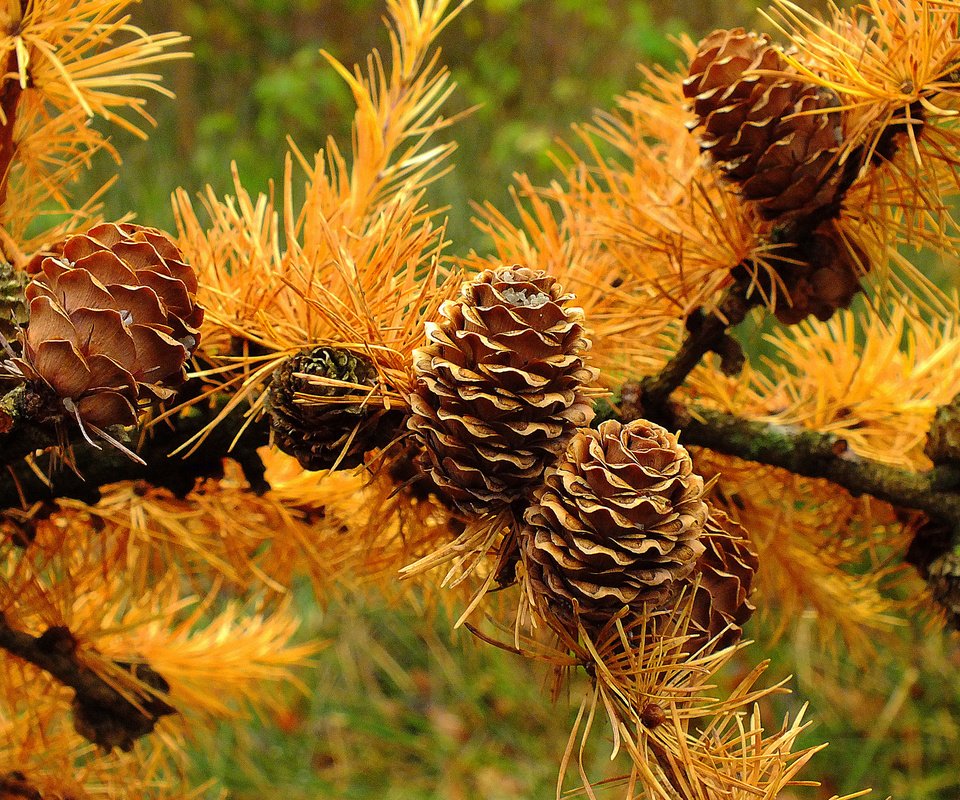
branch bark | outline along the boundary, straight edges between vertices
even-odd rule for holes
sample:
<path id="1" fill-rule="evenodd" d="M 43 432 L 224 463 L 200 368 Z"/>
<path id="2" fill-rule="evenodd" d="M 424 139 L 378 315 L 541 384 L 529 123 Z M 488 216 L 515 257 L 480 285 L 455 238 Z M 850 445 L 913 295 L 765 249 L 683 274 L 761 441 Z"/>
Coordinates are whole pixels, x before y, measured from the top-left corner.
<path id="1" fill-rule="evenodd" d="M 186 457 L 174 453 L 182 444 L 204 429 L 223 409 L 223 402 L 207 407 L 196 406 L 187 414 L 157 425 L 148 432 L 137 453 L 146 463 L 141 465 L 107 444 L 91 445 L 81 439 L 72 443 L 73 470 L 61 465 L 44 478 L 22 461 L 23 454 L 58 443 L 53 429 L 31 423 L 19 423 L 0 439 L 0 463 L 7 466 L 0 474 L 0 508 L 11 508 L 40 501 L 70 498 L 93 504 L 100 500 L 100 487 L 123 480 L 144 480 L 183 496 L 194 487 L 197 478 L 222 476 L 224 458 L 231 457 L 239 462 L 253 491 L 261 494 L 269 488 L 264 478 L 264 467 L 256 450 L 270 440 L 267 420 L 248 421 L 243 407 L 235 410 L 217 424 L 201 444 Z M 243 435 L 237 442 L 237 436 L 246 424 Z"/>
<path id="2" fill-rule="evenodd" d="M 841 436 L 747 420 L 730 414 L 695 407 L 685 410 L 674 409 L 652 420 L 670 429 L 680 429 L 683 444 L 700 446 L 743 459 L 784 469 L 801 476 L 824 479 L 841 486 L 855 496 L 867 494 L 902 508 L 915 509 L 960 528 L 960 465 L 943 464 L 925 472 L 913 472 L 862 458 L 851 451 Z M 627 419 L 636 411 L 629 408 L 621 409 Z"/>
<path id="3" fill-rule="evenodd" d="M 620 418 L 625 421 L 643 417 L 671 430 L 680 430 L 683 444 L 699 446 L 749 461 L 780 468 L 801 476 L 830 481 L 856 497 L 867 494 L 900 508 L 924 512 L 930 519 L 920 528 L 905 557 L 931 585 L 935 600 L 946 609 L 951 626 L 960 629 L 960 561 L 956 548 L 960 542 L 960 461 L 945 460 L 926 472 L 913 472 L 863 458 L 854 453 L 842 437 L 788 426 L 768 424 L 709 409 L 672 403 L 671 396 L 708 351 L 723 352 L 723 345 L 730 340 L 727 328 L 743 319 L 751 305 L 741 286 L 734 285 L 721 305 L 724 315 L 705 318 L 699 327 L 694 327 L 675 356 L 658 375 L 624 384 L 621 391 Z"/>
<path id="4" fill-rule="evenodd" d="M 147 665 L 118 664 L 150 688 L 151 692 L 137 691 L 136 703 L 123 695 L 77 657 L 75 639 L 66 627 L 52 627 L 36 637 L 13 628 L 0 612 L 0 646 L 9 653 L 37 667 L 76 692 L 72 706 L 76 730 L 90 741 L 108 750 L 114 747 L 129 751 L 137 739 L 151 732 L 161 717 L 176 713 L 176 709 L 158 696 L 170 690 L 167 682 Z"/>
<path id="5" fill-rule="evenodd" d="M 731 286 L 716 312 L 694 324 L 679 350 L 658 374 L 623 385 L 621 393 L 620 418 L 625 421 L 642 417 L 673 430 L 680 430 L 683 444 L 701 446 L 746 460 L 781 468 L 798 475 L 831 481 L 856 496 L 868 494 L 902 508 L 919 510 L 947 524 L 960 535 L 960 464 L 944 463 L 926 472 L 912 472 L 862 458 L 853 453 L 842 438 L 834 435 L 763 423 L 696 406 L 685 407 L 670 401 L 671 396 L 708 352 L 722 352 L 730 328 L 743 320 L 748 312 L 758 301 L 756 295 L 747 297 L 748 284 L 738 281 Z"/>

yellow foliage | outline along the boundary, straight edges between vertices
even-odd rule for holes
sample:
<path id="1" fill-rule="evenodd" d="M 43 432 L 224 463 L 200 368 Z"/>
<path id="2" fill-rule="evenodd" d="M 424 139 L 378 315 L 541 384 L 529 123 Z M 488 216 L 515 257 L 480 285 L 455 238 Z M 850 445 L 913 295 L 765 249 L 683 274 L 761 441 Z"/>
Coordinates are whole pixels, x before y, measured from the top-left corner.
<path id="1" fill-rule="evenodd" d="M 355 469 L 314 474 L 270 447 L 258 451 L 268 489 L 256 495 L 239 464 L 224 458 L 222 474 L 200 480 L 183 496 L 139 481 L 110 484 L 95 505 L 64 498 L 7 512 L 0 555 L 0 621 L 34 637 L 62 625 L 76 644 L 71 655 L 131 701 L 145 688 L 128 666 L 147 663 L 169 682 L 169 702 L 177 709 L 135 753 L 97 756 L 65 716 L 70 693 L 30 663 L 0 656 L 0 764 L 21 763 L 25 782 L 45 794 L 75 797 L 174 796 L 185 727 L 277 703 L 267 684 L 291 683 L 323 643 L 299 641 L 292 598 L 300 578 L 308 578 L 317 601 L 374 584 L 430 607 L 453 601 L 478 638 L 554 666 L 558 696 L 570 671 L 583 667 L 591 679 L 560 772 L 576 762 L 584 793 L 595 796 L 581 753 L 598 717 L 631 766 L 621 783 L 631 797 L 748 800 L 781 798 L 818 747 L 801 747 L 802 713 L 772 729 L 761 720 L 761 704 L 780 687 L 756 688 L 766 665 L 751 669 L 725 697 L 716 691 L 717 675 L 744 647 L 686 652 L 698 578 L 673 598 L 673 608 L 619 614 L 599 631 L 546 619 L 512 550 L 523 527 L 523 498 L 494 515 L 467 519 L 451 510 L 424 477 L 400 427 L 393 442 Z M 388 0 L 389 61 L 375 51 L 353 70 L 323 54 L 349 88 L 356 106 L 349 150 L 328 139 L 320 153 L 306 154 L 291 140 L 279 187 L 253 197 L 233 169 L 233 195 L 174 193 L 173 204 L 182 252 L 198 273 L 206 316 L 195 376 L 200 392 L 153 418 L 152 436 L 168 418 L 219 409 L 194 445 L 237 409 L 252 426 L 266 408 L 268 383 L 280 362 L 307 348 L 329 344 L 368 356 L 379 379 L 363 402 L 406 411 L 425 328 L 461 287 L 461 272 L 515 263 L 548 272 L 577 297 L 591 330 L 592 357 L 610 390 L 657 374 L 739 281 L 761 317 L 785 301 L 800 242 L 747 201 L 700 149 L 682 91 L 683 70 L 641 70 L 640 87 L 575 129 L 556 157 L 557 178 L 544 188 L 519 174 L 512 189 L 512 212 L 478 204 L 476 225 L 491 239 L 491 252 L 456 258 L 426 190 L 451 167 L 455 144 L 438 139 L 462 115 L 442 111 L 455 88 L 434 41 L 470 0 Z M 960 306 L 925 283 L 897 250 L 903 244 L 949 248 L 956 238 L 947 200 L 958 193 L 958 1 L 871 0 L 820 21 L 790 0 L 774 0 L 773 18 L 793 47 L 783 57 L 801 79 L 837 93 L 844 120 L 836 166 L 849 178 L 842 203 L 819 214 L 835 223 L 839 249 L 872 284 L 862 306 L 765 334 L 766 358 L 751 357 L 739 372 L 708 354 L 671 395 L 693 417 L 713 409 L 770 426 L 770 432 L 832 434 L 838 459 L 921 471 L 931 467 L 923 448 L 935 411 L 960 393 Z M 30 253 L 97 218 L 98 193 L 75 210 L 66 188 L 97 149 L 118 155 L 88 121 L 95 115 L 138 135 L 153 122 L 138 91 L 165 91 L 149 66 L 179 56 L 180 34 L 148 35 L 128 22 L 129 0 L 39 0 L 0 8 L 0 50 L 6 76 L 0 106 L 0 245 L 20 267 Z M 813 619 L 826 649 L 841 641 L 863 658 L 908 609 L 896 596 L 908 580 L 899 563 L 919 518 L 871 497 L 854 497 L 833 484 L 701 449 L 694 456 L 717 504 L 744 526 L 759 554 L 758 599 L 783 625 Z M 37 236 L 33 232 L 41 207 L 61 210 L 65 219 Z M 418 576 L 417 594 L 395 580 Z M 688 60 L 696 47 L 686 38 L 680 44 Z"/>
<path id="2" fill-rule="evenodd" d="M 2 174 L 0 181 L 0 219 L 4 228 L 3 249 L 7 258 L 16 262 L 42 244 L 55 241 L 68 232 L 95 223 L 98 208 L 95 196 L 76 209 L 69 199 L 68 188 L 97 151 L 105 148 L 119 164 L 119 155 L 104 135 L 87 123 L 97 116 L 145 139 L 143 126 L 156 124 L 146 109 L 145 91 L 173 96 L 162 84 L 160 76 L 149 71 L 150 66 L 188 55 L 175 49 L 186 43 L 188 38 L 177 33 L 148 34 L 131 23 L 127 10 L 135 0 L 37 0 L 29 3 L 6 2 L 0 12 L 0 54 L 7 83 L 0 109 L 0 123 L 15 131 L 15 148 L 6 140 L 0 147 Z M 39 232 L 35 230 L 37 218 L 50 214 L 51 205 L 65 218 Z"/>
<path id="3" fill-rule="evenodd" d="M 444 228 L 425 200 L 424 189 L 443 173 L 454 143 L 433 144 L 431 140 L 457 118 L 444 118 L 439 109 L 455 89 L 436 52 L 429 52 L 435 38 L 465 4 L 450 7 L 449 0 L 418 4 L 391 0 L 391 65 L 388 72 L 377 52 L 371 54 L 364 73 L 359 66 L 353 72 L 324 54 L 352 90 L 356 105 L 350 161 L 332 139 L 310 160 L 291 141 L 279 208 L 272 197 L 250 198 L 234 172 L 236 195 L 219 200 L 209 188 L 202 201 L 212 224 L 205 230 L 186 192 L 179 190 L 173 198 L 183 252 L 200 273 L 202 301 L 207 309 L 203 355 L 214 366 L 206 373 L 215 387 L 240 385 L 229 407 L 252 395 L 255 411 L 263 405 L 262 386 L 279 362 L 292 353 L 317 344 L 335 344 L 367 354 L 379 369 L 382 388 L 370 401 L 404 406 L 411 381 L 410 355 L 420 341 L 423 321 L 435 318 L 439 305 L 456 291 L 459 281 L 443 262 Z M 267 353 L 261 358 L 249 356 L 249 345 Z"/>

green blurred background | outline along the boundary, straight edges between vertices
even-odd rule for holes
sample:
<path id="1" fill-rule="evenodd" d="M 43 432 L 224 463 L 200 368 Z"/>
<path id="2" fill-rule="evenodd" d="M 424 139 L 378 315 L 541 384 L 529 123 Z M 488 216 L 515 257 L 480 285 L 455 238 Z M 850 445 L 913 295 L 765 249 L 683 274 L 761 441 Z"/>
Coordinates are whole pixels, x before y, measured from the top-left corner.
<path id="1" fill-rule="evenodd" d="M 170 225 L 169 193 L 178 185 L 197 192 L 209 183 L 221 194 L 231 190 L 229 163 L 236 160 L 248 191 L 266 191 L 269 181 L 281 178 L 287 134 L 307 153 L 321 148 L 328 133 L 347 144 L 353 103 L 347 88 L 318 54 L 323 47 L 348 66 L 363 60 L 373 47 L 386 47 L 383 0 L 194 0 L 171 3 L 145 1 L 136 11 L 136 21 L 149 31 L 176 30 L 191 35 L 194 58 L 167 66 L 168 84 L 178 95 L 175 103 L 159 99 L 150 106 L 160 124 L 145 144 L 118 132 L 114 141 L 125 157 L 124 175 L 108 201 L 111 216 L 135 209 L 143 222 Z M 636 87 L 636 63 L 674 63 L 678 53 L 669 38 L 683 30 L 696 37 L 719 26 L 760 23 L 753 0 L 701 0 L 695 3 L 659 0 L 476 0 L 441 36 L 439 45 L 460 89 L 448 106 L 452 112 L 480 104 L 480 109 L 451 132 L 460 146 L 456 160 L 463 166 L 434 188 L 434 202 L 451 206 L 450 233 L 460 252 L 483 244 L 469 222 L 468 200 L 490 200 L 505 209 L 512 172 L 523 171 L 540 180 L 550 177 L 549 147 L 574 122 L 588 118 L 593 109 L 608 107 L 615 95 Z"/>
<path id="2" fill-rule="evenodd" d="M 193 777 L 199 782 L 215 777 L 243 800 L 262 797 L 451 800 L 554 797 L 557 768 L 575 712 L 565 698 L 551 705 L 542 669 L 448 631 L 449 619 L 425 617 L 414 608 L 390 608 L 374 594 L 348 597 L 320 610 L 303 591 L 304 634 L 329 640 L 316 669 L 304 674 L 309 694 L 291 693 L 287 709 L 266 719 L 198 734 Z M 171 3 L 147 0 L 135 11 L 135 21 L 149 31 L 178 30 L 191 35 L 194 58 L 166 66 L 168 84 L 178 95 L 176 103 L 160 98 L 150 105 L 159 125 L 147 143 L 112 130 L 113 141 L 126 160 L 118 183 L 107 197 L 108 217 L 134 211 L 142 223 L 171 228 L 170 192 L 179 185 L 194 194 L 210 183 L 220 194 L 231 191 L 230 162 L 236 161 L 247 189 L 260 192 L 280 178 L 288 133 L 306 153 L 320 148 L 329 133 L 348 143 L 352 103 L 347 89 L 317 53 L 322 46 L 350 66 L 386 43 L 382 0 L 183 0 Z M 476 0 L 439 40 L 459 87 L 449 111 L 483 105 L 454 129 L 460 167 L 431 189 L 433 202 L 450 206 L 450 235 L 459 254 L 487 247 L 470 223 L 469 201 L 490 200 L 511 215 L 507 191 L 513 171 L 526 171 L 540 184 L 552 177 L 548 149 L 569 127 L 637 85 L 635 64 L 672 63 L 677 55 L 669 37 L 683 31 L 696 38 L 720 26 L 765 26 L 750 0 Z M 805 743 L 833 742 L 804 775 L 825 781 L 823 789 L 802 789 L 780 799 L 827 797 L 871 785 L 880 800 L 890 794 L 901 800 L 956 800 L 960 795 L 960 697 L 958 648 L 937 633 L 904 632 L 865 670 L 843 655 L 824 659 L 814 647 L 813 620 L 801 620 L 777 645 L 751 647 L 738 665 L 742 671 L 766 655 L 772 658 L 771 681 L 793 674 L 794 696 L 770 704 L 771 724 L 809 698 L 817 724 L 805 736 Z M 617 775 L 601 746 L 589 756 L 596 776 Z M 757 620 L 747 632 L 763 644 L 777 620 Z M 109 175 L 110 164 L 99 163 L 87 178 L 91 188 Z"/>

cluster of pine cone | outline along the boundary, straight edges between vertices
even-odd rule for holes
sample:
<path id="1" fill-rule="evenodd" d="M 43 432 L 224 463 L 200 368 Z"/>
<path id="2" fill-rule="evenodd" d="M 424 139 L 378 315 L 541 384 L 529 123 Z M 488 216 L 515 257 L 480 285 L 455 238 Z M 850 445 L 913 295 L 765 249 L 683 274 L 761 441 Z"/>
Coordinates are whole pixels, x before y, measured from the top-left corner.
<path id="1" fill-rule="evenodd" d="M 843 116 L 839 97 L 830 89 L 810 82 L 795 70 L 767 36 L 738 29 L 716 31 L 701 41 L 682 86 L 695 117 L 690 127 L 698 132 L 700 147 L 723 177 L 736 186 L 741 196 L 769 222 L 779 248 L 773 258 L 777 275 L 786 290 L 788 302 L 777 303 L 776 314 L 782 323 L 794 324 L 810 314 L 825 321 L 839 308 L 847 308 L 860 287 L 860 277 L 870 266 L 862 250 L 839 232 L 836 220 L 846 193 L 862 166 L 856 157 L 841 159 L 844 142 Z"/>
<path id="2" fill-rule="evenodd" d="M 517 555 L 526 573 L 527 585 L 540 612 L 572 631 L 578 623 L 597 631 L 626 607 L 635 613 L 672 605 L 681 591 L 697 585 L 691 631 L 700 646 L 714 637 L 725 646 L 738 640 L 740 627 L 752 610 L 748 597 L 757 562 L 742 531 L 704 501 L 704 483 L 675 435 L 648 421 L 605 421 L 596 429 L 587 427 L 594 415 L 587 391 L 597 373 L 584 362 L 590 343 L 583 325 L 583 313 L 550 275 L 518 266 L 484 271 L 464 286 L 460 298 L 442 307 L 443 321 L 427 328 L 427 345 L 415 353 L 416 384 L 408 425 L 423 449 L 423 466 L 443 493 L 467 516 L 480 517 L 507 511 L 516 526 Z"/>
<path id="3" fill-rule="evenodd" d="M 598 373 L 584 361 L 590 346 L 582 311 L 553 277 L 541 271 L 512 266 L 483 271 L 464 284 L 459 297 L 442 305 L 438 322 L 426 323 L 426 344 L 413 354 L 415 381 L 405 422 L 373 403 L 363 404 L 363 391 L 374 392 L 380 378 L 367 355 L 325 346 L 306 350 L 287 361 L 274 375 L 268 398 L 275 443 L 309 469 L 355 466 L 363 462 L 364 453 L 401 437 L 401 425 L 413 435 L 416 468 L 436 494 L 466 520 L 510 519 L 512 553 L 501 554 L 504 563 L 522 563 L 529 591 L 540 613 L 571 632 L 580 623 L 595 632 L 626 607 L 633 613 L 673 607 L 680 593 L 694 591 L 689 647 L 726 646 L 739 640 L 741 627 L 753 610 L 748 598 L 757 562 L 743 530 L 705 502 L 704 483 L 675 435 L 645 420 L 603 422 L 596 430 L 588 427 L 594 416 L 589 389 Z"/>

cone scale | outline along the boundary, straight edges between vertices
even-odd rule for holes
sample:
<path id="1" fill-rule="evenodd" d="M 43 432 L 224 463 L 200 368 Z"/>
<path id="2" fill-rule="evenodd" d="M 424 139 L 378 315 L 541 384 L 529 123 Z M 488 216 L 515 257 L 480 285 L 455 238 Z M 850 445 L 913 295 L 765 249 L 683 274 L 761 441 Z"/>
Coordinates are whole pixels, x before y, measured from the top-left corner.
<path id="1" fill-rule="evenodd" d="M 769 37 L 739 29 L 715 31 L 701 42 L 682 87 L 696 117 L 690 128 L 697 129 L 700 145 L 727 180 L 737 184 L 744 199 L 754 202 L 765 219 L 776 220 L 808 216 L 839 202 L 845 189 L 845 176 L 837 161 L 843 135 L 838 97 L 831 90 L 805 82 L 799 75 L 793 74 L 778 48 L 771 44 Z"/>
<path id="2" fill-rule="evenodd" d="M 702 478 L 694 472 L 691 458 L 672 433 L 643 419 L 626 424 L 608 420 L 595 429 L 580 429 L 557 464 L 547 471 L 543 485 L 534 493 L 519 540 L 531 594 L 545 602 L 548 611 L 562 618 L 602 625 L 626 606 L 637 612 L 646 605 L 652 609 L 672 596 L 679 583 L 691 574 L 704 548 L 699 540 L 708 515 Z"/>

